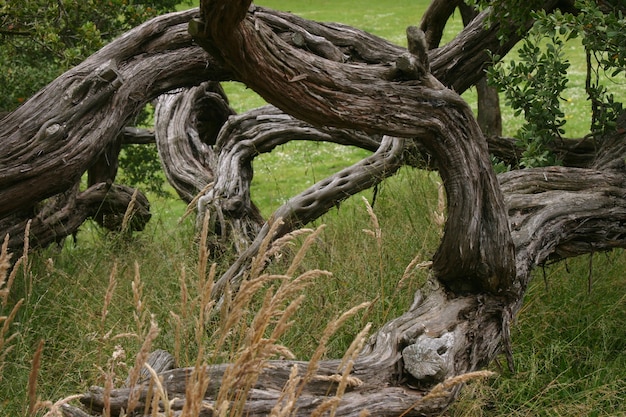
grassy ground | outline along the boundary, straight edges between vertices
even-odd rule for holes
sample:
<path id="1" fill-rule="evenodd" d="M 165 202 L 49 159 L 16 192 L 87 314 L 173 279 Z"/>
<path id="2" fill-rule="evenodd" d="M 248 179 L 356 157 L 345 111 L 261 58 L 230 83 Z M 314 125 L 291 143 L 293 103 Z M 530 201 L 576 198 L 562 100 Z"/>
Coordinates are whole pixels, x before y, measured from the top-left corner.
<path id="1" fill-rule="evenodd" d="M 186 207 L 178 201 L 154 198 L 154 216 L 146 231 L 132 236 L 106 235 L 88 223 L 75 241 L 68 240 L 62 248 L 51 248 L 31 255 L 24 265 L 16 270 L 9 294 L 0 291 L 0 316 L 8 316 L 20 299 L 24 300 L 10 326 L 3 327 L 0 317 L 0 355 L 12 347 L 0 361 L 0 416 L 26 416 L 32 399 L 55 401 L 109 380 L 120 385 L 149 336 L 151 314 L 161 330 L 151 345 L 177 353 L 180 366 L 192 365 L 200 347 L 206 347 L 205 358 L 229 360 L 237 345 L 230 340 L 217 349 L 221 329 L 208 325 L 198 337 L 195 324 L 203 306 L 200 287 L 207 275 L 191 219 L 179 221 Z M 489 381 L 470 383 L 447 416 L 626 416 L 626 283 L 623 279 L 626 259 L 621 250 L 593 256 L 593 275 L 590 282 L 588 256 L 538 270 L 512 334 L 516 373 L 492 366 L 499 376 Z M 297 271 L 321 268 L 334 274 L 315 279 L 304 291 L 304 300 L 293 318 L 294 325 L 282 333 L 279 342 L 290 348 L 296 357 L 308 359 L 316 349 L 327 323 L 353 306 L 369 301 L 373 304 L 350 318 L 328 343 L 326 357 L 339 357 L 367 322 L 373 322 L 374 328 L 402 312 L 410 304 L 414 292 L 426 278 L 426 272 L 418 269 L 402 278 L 411 260 L 428 260 L 437 245 L 440 231 L 431 218 L 438 205 L 437 177 L 433 174 L 404 170 L 380 187 L 372 218 L 360 196 L 349 200 L 311 226 L 327 225 Z M 254 198 L 267 214 L 287 197 L 364 155 L 363 151 L 316 144 L 293 144 L 261 158 L 255 164 Z M 261 5 L 296 12 L 310 19 L 339 21 L 363 28 L 403 44 L 405 26 L 418 23 L 426 1 L 364 1 L 356 8 L 353 1 L 266 1 Z M 573 89 L 566 104 L 573 136 L 584 133 L 587 114 L 580 89 Z M 238 85 L 227 87 L 234 104 L 240 111 L 263 102 Z M 30 373 L 40 340 L 44 342 L 37 375 Z M 292 249 L 276 264 L 274 273 L 286 270 Z M 228 265 L 228 259 L 211 259 L 217 261 L 217 275 Z M 381 230 L 378 239 L 363 230 L 375 231 Z M 572 56 L 578 56 L 579 48 L 572 43 Z M 507 113 L 505 124 L 515 126 Z M 122 348 L 126 355 L 112 359 Z M 372 191 L 361 194 L 371 201 Z M 244 330 L 232 330 L 232 335 L 243 334 Z"/>

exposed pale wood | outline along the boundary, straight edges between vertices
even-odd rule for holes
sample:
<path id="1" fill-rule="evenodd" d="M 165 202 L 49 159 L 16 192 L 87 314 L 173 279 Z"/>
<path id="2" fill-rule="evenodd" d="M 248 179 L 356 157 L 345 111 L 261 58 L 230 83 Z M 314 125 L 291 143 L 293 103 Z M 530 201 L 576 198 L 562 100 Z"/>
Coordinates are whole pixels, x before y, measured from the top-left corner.
<path id="1" fill-rule="evenodd" d="M 168 181 L 175 189 L 180 197 L 188 204 L 214 179 L 215 162 L 217 157 L 213 149 L 217 133 L 228 117 L 235 112 L 230 108 L 221 89 L 217 83 L 207 83 L 190 89 L 163 95 L 159 98 L 155 111 L 155 136 L 160 158 Z M 203 121 L 205 120 L 214 126 L 203 128 Z"/>

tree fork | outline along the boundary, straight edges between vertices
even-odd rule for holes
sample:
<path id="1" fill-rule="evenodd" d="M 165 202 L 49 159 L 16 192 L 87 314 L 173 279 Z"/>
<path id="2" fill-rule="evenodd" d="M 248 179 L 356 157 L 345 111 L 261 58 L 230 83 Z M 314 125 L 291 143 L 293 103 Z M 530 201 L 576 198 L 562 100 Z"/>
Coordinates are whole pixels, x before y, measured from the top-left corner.
<path id="1" fill-rule="evenodd" d="M 436 276 L 456 291 L 486 291 L 494 293 L 504 293 L 513 281 L 514 271 L 513 250 L 501 196 L 488 156 L 487 146 L 469 108 L 457 94 L 447 89 L 429 73 L 410 73 L 397 67 L 391 69 L 365 64 L 344 64 L 319 57 L 293 47 L 274 34 L 261 20 L 255 18 L 255 8 L 248 14 L 249 1 L 237 2 L 203 1 L 200 10 L 203 21 L 194 21 L 190 26 L 190 32 L 201 46 L 220 54 L 220 58 L 239 79 L 271 103 L 291 114 L 314 125 L 327 125 L 401 137 L 418 138 L 437 159 L 447 193 L 450 213 L 441 245 L 435 256 L 433 269 Z M 412 55 L 422 62 L 417 46 Z"/>

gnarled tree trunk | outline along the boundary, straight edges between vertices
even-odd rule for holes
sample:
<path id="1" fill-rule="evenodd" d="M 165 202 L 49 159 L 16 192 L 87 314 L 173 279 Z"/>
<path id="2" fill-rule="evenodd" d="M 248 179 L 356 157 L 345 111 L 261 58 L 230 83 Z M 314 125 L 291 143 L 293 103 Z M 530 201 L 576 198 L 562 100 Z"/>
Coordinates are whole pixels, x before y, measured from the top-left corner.
<path id="1" fill-rule="evenodd" d="M 626 211 L 622 132 L 604 141 L 598 158 L 578 154 L 578 166 L 515 171 L 496 177 L 489 160 L 489 147 L 470 109 L 458 94 L 481 79 L 487 61 L 486 49 L 503 56 L 517 39 L 500 44 L 497 26 L 485 27 L 489 9 L 478 15 L 453 42 L 429 51 L 424 33 L 415 28 L 408 29 L 408 50 L 346 26 L 314 23 L 283 13 L 250 6 L 250 1 L 203 0 L 199 14 L 193 11 L 158 18 L 126 35 L 63 76 L 2 121 L 0 160 L 0 230 L 23 227 L 30 218 L 43 242 L 57 239 L 56 230 L 45 240 L 48 224 L 61 224 L 64 229 L 75 230 L 67 208 L 78 207 L 90 216 L 95 202 L 107 201 L 101 190 L 117 190 L 125 196 L 131 191 L 112 184 L 115 160 L 103 156 L 117 149 L 120 133 L 145 102 L 170 91 L 173 95 L 160 98 L 156 137 L 169 176 L 184 200 L 190 201 L 212 182 L 199 199 L 199 207 L 219 213 L 215 229 L 229 229 L 253 242 L 241 244 L 242 256 L 216 284 L 212 297 L 219 298 L 227 284 L 236 289 L 274 222 L 280 218 L 285 222 L 273 239 L 315 218 L 342 199 L 375 184 L 405 164 L 413 164 L 416 153 L 425 154 L 441 174 L 447 193 L 448 215 L 444 236 L 434 258 L 429 288 L 418 291 L 410 309 L 375 332 L 357 358 L 350 375 L 363 383 L 350 385 L 338 404 L 336 415 L 357 416 L 365 409 L 374 415 L 438 415 L 459 392 L 454 378 L 482 368 L 508 346 L 510 321 L 519 310 L 532 268 L 545 262 L 589 252 L 626 246 Z M 309 140 L 326 140 L 354 145 L 375 151 L 371 156 L 302 192 L 276 211 L 263 226 L 250 196 L 251 162 L 255 155 L 292 139 L 294 134 Z M 306 362 L 275 361 L 261 374 L 246 400 L 247 415 L 267 415 L 277 401 L 295 363 L 305 373 Z M 241 80 L 274 105 L 233 117 L 216 85 L 193 87 L 203 81 Z M 296 415 L 308 415 L 336 386 L 338 360 L 321 361 L 315 378 L 305 385 L 295 404 Z M 94 389 L 82 399 L 90 415 L 99 413 L 109 399 L 113 416 L 126 409 L 132 391 L 145 400 L 151 387 L 149 383 L 117 390 L 105 401 L 103 389 Z M 191 369 L 172 369 L 160 373 L 173 410 L 180 411 Z M 206 367 L 211 380 L 203 399 L 212 403 L 227 364 Z M 76 186 L 81 175 L 91 169 L 90 187 L 81 192 Z M 514 157 L 516 151 L 493 138 L 490 147 Z M 86 413 L 66 406 L 66 416 Z M 186 31 L 187 25 L 194 39 L 206 52 L 194 45 Z M 545 8 L 556 7 L 557 1 L 546 1 Z M 176 163 L 188 170 L 175 171 Z M 190 171 L 199 174 L 191 182 Z"/>
<path id="2" fill-rule="evenodd" d="M 148 101 L 174 88 L 198 84 L 204 80 L 229 78 L 227 72 L 212 63 L 212 58 L 194 46 L 187 32 L 187 23 L 194 11 L 160 17 L 133 30 L 107 46 L 73 69 L 62 75 L 16 110 L 3 118 L 0 127 L 0 232 L 11 236 L 11 248 L 16 249 L 22 246 L 26 224 L 30 221 L 30 236 L 33 246 L 45 246 L 75 232 L 87 217 L 103 217 L 98 204 L 81 202 L 87 195 L 90 199 L 109 196 L 119 206 L 127 207 L 133 192 L 118 192 L 119 188 L 111 186 L 115 176 L 116 154 L 120 134 L 128 123 L 133 120 Z M 82 175 L 90 170 L 89 188 L 79 193 L 78 185 Z M 134 201 L 143 213 L 150 211 L 144 196 Z M 139 229 L 150 217 L 142 214 Z M 124 215 L 125 209 L 116 215 Z"/>

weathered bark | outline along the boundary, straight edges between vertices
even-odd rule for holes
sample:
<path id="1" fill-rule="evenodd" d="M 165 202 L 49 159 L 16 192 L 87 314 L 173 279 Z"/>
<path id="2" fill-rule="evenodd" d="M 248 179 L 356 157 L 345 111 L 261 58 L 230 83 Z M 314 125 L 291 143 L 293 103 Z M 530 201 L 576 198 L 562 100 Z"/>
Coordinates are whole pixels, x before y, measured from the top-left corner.
<path id="1" fill-rule="evenodd" d="M 338 415 L 354 415 L 364 409 L 379 415 L 396 415 L 403 412 L 413 415 L 437 413 L 453 399 L 455 390 L 441 397 L 420 400 L 421 394 L 407 390 L 407 386 L 429 387 L 448 378 L 483 366 L 494 356 L 511 317 L 506 300 L 515 300 L 519 294 L 513 294 L 513 250 L 502 198 L 488 160 L 486 143 L 467 106 L 452 92 L 447 90 L 430 75 L 425 46 L 415 36 L 409 39 L 411 54 L 398 57 L 396 68 L 391 70 L 353 64 L 348 68 L 329 60 L 318 63 L 280 40 L 258 20 L 246 16 L 247 4 L 215 4 L 207 1 L 204 17 L 208 31 L 198 22 L 191 28 L 200 43 L 231 67 L 238 77 L 274 104 L 314 124 L 327 124 L 342 128 L 356 128 L 374 133 L 419 138 L 438 161 L 450 204 L 449 217 L 442 243 L 433 263 L 434 283 L 443 282 L 447 288 L 436 288 L 424 299 L 418 298 L 410 311 L 381 329 L 358 358 L 353 375 L 359 377 L 359 371 L 370 386 L 361 391 L 359 387 L 344 396 L 338 410 Z M 266 415 L 280 394 L 271 392 L 268 385 L 281 387 L 284 383 L 271 378 L 281 373 L 287 376 L 288 364 L 280 362 L 268 373 L 270 380 L 259 379 L 260 387 L 249 394 L 246 412 L 250 415 Z M 329 199 L 320 199 L 313 193 L 305 193 L 302 197 L 291 202 L 284 213 L 279 210 L 274 216 L 302 221 L 317 207 L 328 203 Z M 324 387 L 324 394 L 313 391 L 313 397 L 303 394 L 297 399 L 299 415 L 310 414 L 318 396 L 326 394 L 328 387 Z M 356 182 L 350 175 L 338 177 L 339 186 Z M 403 148 L 401 139 L 388 138 L 384 143 Z M 387 97 L 384 108 L 369 97 Z M 97 392 L 85 401 L 97 405 L 100 397 Z M 453 296 L 450 290 L 472 294 L 467 296 Z M 217 373 L 210 378 L 219 381 L 219 367 L 210 370 Z M 323 184 L 314 191 L 323 191 L 328 184 Z M 427 361 L 433 362 L 432 366 L 422 366 Z M 128 398 L 122 392 L 116 398 Z M 255 77 L 249 68 L 255 68 Z M 470 235 L 471 244 L 465 240 Z"/>
<path id="2" fill-rule="evenodd" d="M 270 231 L 272 223 L 280 219 L 284 223 L 278 230 L 274 238 L 278 237 L 319 217 L 331 208 L 355 193 L 371 187 L 392 174 L 402 166 L 403 139 L 387 137 L 382 142 L 378 151 L 371 156 L 314 185 L 288 201 L 274 212 L 271 219 L 260 229 L 255 239 L 250 245 L 220 278 L 213 287 L 212 297 L 220 298 L 227 285 L 236 290 L 247 271 L 252 260 L 257 255 L 263 241 Z"/>
<path id="3" fill-rule="evenodd" d="M 91 218 L 96 219 L 104 227 L 113 231 L 129 230 L 134 231 L 142 231 L 151 217 L 149 202 L 143 194 L 130 187 L 107 183 L 98 183 L 81 192 L 78 191 L 78 184 L 71 189 L 50 199 L 45 205 L 30 216 L 21 217 L 13 216 L 6 217 L 0 221 L 0 230 L 10 236 L 9 246 L 14 248 L 23 247 L 27 232 L 31 249 L 45 247 L 55 242 L 59 243 L 67 236 L 75 232 L 86 219 Z M 127 222 L 123 220 L 128 213 Z"/>
<path id="4" fill-rule="evenodd" d="M 429 50 L 434 49 L 439 47 L 445 26 L 451 16 L 458 6 L 465 26 L 466 26 L 479 14 L 472 6 L 468 5 L 461 1 L 455 1 L 437 0 L 431 2 L 421 21 L 421 28 L 425 33 L 427 46 Z M 498 92 L 494 87 L 490 87 L 487 83 L 486 77 L 484 77 L 476 82 L 477 93 L 478 113 L 477 121 L 485 136 L 502 136 L 502 126 Z"/>
<path id="5" fill-rule="evenodd" d="M 374 335 L 358 358 L 350 375 L 359 379 L 364 384 L 350 387 L 342 398 L 336 415 L 357 416 L 364 409 L 377 416 L 416 415 L 437 415 L 454 399 L 459 387 L 451 383 L 438 398 L 427 397 L 429 386 L 450 376 L 485 366 L 490 357 L 500 350 L 508 337 L 508 323 L 521 306 L 522 298 L 512 300 L 481 294 L 460 297 L 451 294 L 432 280 L 430 289 L 418 291 L 414 303 L 407 313 L 389 322 Z M 623 166 L 621 170 L 601 171 L 599 167 L 592 169 L 554 167 L 510 172 L 499 177 L 504 195 L 516 250 L 516 289 L 522 293 L 530 279 L 530 271 L 537 265 L 556 259 L 624 246 L 626 241 L 626 172 Z M 307 371 L 307 362 L 272 361 L 261 375 L 248 398 L 246 413 L 252 416 L 266 415 L 277 402 L 293 365 L 297 363 L 300 375 Z M 297 402 L 298 415 L 309 415 L 319 403 L 334 392 L 336 384 L 325 378 L 338 372 L 338 360 L 328 360 L 319 364 L 318 377 L 305 386 Z M 161 373 L 169 398 L 183 397 L 192 368 L 183 368 Z M 224 371 L 228 364 L 210 366 L 207 370 L 211 382 L 204 398 L 210 402 L 214 400 Z M 104 405 L 103 389 L 93 388 L 82 401 L 96 413 Z M 112 392 L 113 416 L 127 406 L 129 389 L 123 388 Z M 145 401 L 148 391 L 144 385 L 140 397 Z M 181 409 L 183 402 L 173 402 L 173 410 Z M 624 156 L 614 154 L 614 161 Z"/>
<path id="6" fill-rule="evenodd" d="M 439 47 L 444 31 L 445 27 L 456 8 L 463 4 L 463 1 L 458 0 L 454 1 L 432 1 L 422 17 L 420 24 L 420 28 L 425 34 L 427 48 L 430 50 Z"/>
<path id="7" fill-rule="evenodd" d="M 47 166 L 69 175 L 69 181 L 52 183 L 56 188 L 1 207 L 0 216 L 14 216 L 19 211 L 34 210 L 32 202 L 71 187 L 107 147 L 145 100 L 175 87 L 230 77 L 244 82 L 280 108 L 313 126 L 266 108 L 263 119 L 251 113 L 225 123 L 214 146 L 219 152 L 214 187 L 201 203 L 236 219 L 251 205 L 248 183 L 251 176 L 250 161 L 257 152 L 247 141 L 268 150 L 289 138 L 290 129 L 331 140 L 362 141 L 363 146 L 379 148 L 373 156 L 319 183 L 290 200 L 273 215 L 269 222 L 282 218 L 285 222 L 277 236 L 313 219 L 350 194 L 379 182 L 403 164 L 408 144 L 418 142 L 430 153 L 444 180 L 449 208 L 444 237 L 434 259 L 430 290 L 419 291 L 410 311 L 386 324 L 370 340 L 350 373 L 364 384 L 351 386 L 340 402 L 337 415 L 357 415 L 365 408 L 375 415 L 438 415 L 455 397 L 457 386 L 446 387 L 440 396 L 428 395 L 436 384 L 485 366 L 500 350 L 508 348 L 510 322 L 519 309 L 534 265 L 586 252 L 626 246 L 626 210 L 622 136 L 611 138 L 591 169 L 551 168 L 513 172 L 496 178 L 490 166 L 486 141 L 466 104 L 456 94 L 479 80 L 486 61 L 485 47 L 503 55 L 514 42 L 499 44 L 496 27 L 484 28 L 488 10 L 477 16 L 454 42 L 429 52 L 418 31 L 409 30 L 409 51 L 342 25 L 323 25 L 254 7 L 248 12 L 249 1 L 212 1 L 202 3 L 202 20 L 192 21 L 190 28 L 197 41 L 213 55 L 200 54 L 180 28 L 151 31 L 141 50 L 145 51 L 146 73 L 139 84 L 122 93 L 119 82 L 138 69 L 143 59 L 132 59 L 130 52 L 108 55 L 121 63 L 115 68 L 107 64 L 86 84 L 91 93 L 69 88 L 69 100 L 50 110 L 41 95 L 34 98 L 27 111 L 8 117 L 9 123 L 0 127 L 12 147 L 0 154 L 1 192 L 19 191 L 43 174 L 37 170 L 39 142 L 56 158 L 69 155 L 56 138 L 74 143 L 76 136 L 98 147 L 77 149 L 88 161 L 69 159 L 74 164 Z M 293 362 L 277 361 L 262 373 L 246 404 L 248 415 L 266 415 L 278 400 Z M 243 277 L 270 226 L 265 224 L 256 239 L 214 287 L 216 299 L 229 281 L 235 287 Z M 335 385 L 328 378 L 318 378 L 307 384 L 298 400 L 298 415 L 308 415 Z M 190 369 L 177 369 L 161 373 L 174 409 L 180 410 Z M 114 415 L 127 407 L 130 390 L 139 390 L 145 399 L 149 388 L 145 385 L 113 391 Z M 204 399 L 212 402 L 226 364 L 207 368 L 212 381 Z M 83 401 L 97 414 L 104 404 L 102 390 L 95 389 Z M 204 131 L 200 123 L 175 125 L 173 138 Z M 100 112 L 86 119 L 89 100 L 98 101 L 111 118 L 106 124 Z M 337 375 L 337 360 L 322 362 L 317 372 L 322 377 Z M 75 78 L 98 67 L 102 52 L 71 74 Z M 34 129 L 16 129 L 35 108 L 41 112 Z M 205 96 L 206 91 L 194 90 L 189 97 L 176 97 L 185 106 Z M 71 85 L 61 78 L 42 94 L 55 94 Z M 154 46 L 168 32 L 177 40 L 172 48 Z M 239 140 L 251 132 L 248 122 L 253 119 L 262 132 Z M 21 167 L 27 170 L 21 178 L 14 171 Z M 280 122 L 282 135 L 273 136 Z M 132 38 L 128 34 L 117 47 Z M 308 364 L 299 362 L 301 373 Z"/>
<path id="8" fill-rule="evenodd" d="M 563 166 L 585 168 L 591 167 L 595 162 L 598 152 L 601 148 L 601 142 L 597 139 L 591 136 L 579 139 L 567 139 L 555 141 L 547 145 L 547 149 L 558 157 Z M 519 162 L 522 156 L 523 149 L 517 146 L 517 139 L 508 137 L 487 136 L 489 151 L 500 160 L 514 168 L 519 167 Z M 617 150 L 620 155 L 621 150 Z M 611 159 L 615 154 L 611 154 Z"/>
<path id="9" fill-rule="evenodd" d="M 4 118 L 0 131 L 3 144 L 0 154 L 0 198 L 5 202 L 0 208 L 1 224 L 16 225 L 36 215 L 37 205 L 56 194 L 66 192 L 86 170 L 91 169 L 93 185 L 103 180 L 110 181 L 115 173 L 118 134 L 147 101 L 168 90 L 196 84 L 203 80 L 232 79 L 233 75 L 222 67 L 210 56 L 202 53 L 190 40 L 184 24 L 195 12 L 191 11 L 158 18 L 125 35 L 93 56 L 83 64 L 60 77 L 17 110 Z M 285 13 L 259 10 L 257 16 L 282 38 L 294 45 L 314 52 L 321 56 L 342 61 L 388 65 L 406 50 L 364 32 L 338 24 L 321 24 L 304 20 Z M 438 63 L 440 51 L 435 51 L 431 59 Z M 76 232 L 68 228 L 67 235 Z M 453 79 L 465 78 L 457 75 Z M 55 97 L 65 97 L 62 101 Z"/>
<path id="10" fill-rule="evenodd" d="M 489 161 L 486 144 L 469 108 L 458 95 L 444 87 L 429 73 L 425 46 L 417 42 L 410 56 L 401 55 L 395 68 L 383 68 L 373 65 L 346 64 L 325 60 L 287 45 L 255 16 L 255 10 L 248 16 L 238 8 L 249 6 L 235 3 L 229 5 L 203 2 L 205 23 L 197 22 L 189 28 L 201 46 L 219 50 L 220 57 L 241 80 L 271 103 L 312 124 L 358 129 L 372 133 L 389 134 L 400 137 L 418 137 L 437 160 L 450 202 L 449 217 L 441 244 L 435 256 L 433 269 L 437 275 L 456 291 L 469 291 L 477 288 L 496 293 L 509 287 L 513 268 L 513 252 L 501 198 Z M 502 253 L 502 257 L 494 260 L 490 253 Z M 405 58 L 410 62 L 408 69 L 401 64 Z"/>
<path id="11" fill-rule="evenodd" d="M 537 188 L 530 188 L 531 197 L 524 200 L 532 205 L 531 209 L 517 204 L 515 198 L 506 199 L 508 213 L 515 219 L 513 241 L 516 246 L 517 269 L 515 278 L 502 286 L 508 297 L 502 297 L 489 293 L 484 286 L 471 288 L 472 295 L 458 296 L 443 288 L 437 287 L 423 299 L 419 296 L 409 312 L 387 324 L 372 339 L 360 356 L 352 376 L 361 377 L 365 384 L 351 389 L 342 399 L 337 415 L 355 415 L 365 409 L 376 415 L 419 415 L 439 413 L 454 396 L 454 389 L 446 396 L 426 399 L 419 390 L 409 390 L 410 386 L 426 389 L 434 383 L 485 365 L 508 339 L 508 324 L 519 306 L 529 278 L 532 263 L 549 255 L 571 253 L 564 250 L 580 239 L 574 229 L 553 221 L 553 215 L 535 216 L 552 197 L 543 193 L 536 201 Z M 279 66 L 283 64 L 271 47 L 258 42 L 245 22 L 231 33 L 218 32 L 211 24 L 204 46 L 215 52 L 222 51 L 222 57 L 240 76 L 277 105 L 289 108 L 289 97 L 274 97 L 269 90 L 247 78 L 244 56 L 230 56 L 232 52 L 246 51 L 245 59 L 252 53 L 255 68 L 261 68 L 262 82 L 270 84 L 287 96 L 303 94 L 285 82 L 299 83 L 313 76 L 302 68 L 283 68 L 287 80 L 271 70 L 254 51 L 260 49 L 274 60 L 272 64 Z M 468 119 L 459 119 L 455 112 L 464 114 L 459 103 L 448 97 L 440 105 L 452 114 L 443 113 L 470 131 L 469 138 L 461 132 L 433 128 L 434 123 L 420 112 L 420 102 L 412 101 L 413 113 L 402 107 L 401 114 L 419 114 L 418 123 L 423 130 L 411 131 L 411 126 L 402 123 L 389 114 L 385 132 L 416 137 L 424 141 L 437 159 L 448 188 L 454 189 L 454 168 L 447 168 L 446 151 L 433 144 L 437 138 L 444 138 L 454 153 L 467 149 L 455 143 L 455 138 L 480 141 L 481 137 Z M 322 97 L 333 105 L 334 111 L 320 105 L 316 113 L 305 119 L 315 123 L 325 116 L 333 125 L 344 127 L 352 126 L 381 133 L 359 106 L 367 107 L 355 98 L 338 82 L 324 93 L 305 82 L 306 90 L 316 92 L 315 99 L 319 105 Z M 266 415 L 280 397 L 280 392 L 292 363 L 282 361 L 271 364 L 270 370 L 262 375 L 248 397 L 246 412 L 250 415 Z M 326 386 L 320 391 L 309 385 L 296 401 L 299 415 L 309 415 L 317 399 L 324 398 L 332 386 Z M 215 17 L 222 24 L 237 26 L 244 17 L 243 11 L 222 4 L 225 15 Z M 459 194 L 447 190 L 452 218 L 460 214 L 452 209 L 473 193 Z M 184 392 L 182 387 L 174 387 L 174 380 L 188 380 L 189 370 L 176 370 L 183 376 L 164 375 L 164 379 L 172 381 L 171 396 Z M 456 265 L 466 274 L 459 253 L 448 253 L 447 260 Z M 435 269 L 433 283 L 446 282 L 447 269 Z M 211 381 L 219 381 L 224 365 L 209 368 Z M 438 89 L 438 85 L 420 79 L 412 88 Z M 102 404 L 102 393 L 96 390 L 85 401 L 93 404 Z M 383 73 L 367 77 L 364 72 L 357 75 L 371 83 L 385 80 Z M 599 205 L 609 207 L 624 206 L 624 201 L 619 196 Z M 477 227 L 491 230 L 498 223 L 479 219 Z M 550 170 L 535 170 L 520 175 L 548 177 Z M 424 78 L 427 66 L 423 59 L 413 69 Z M 466 153 L 481 158 L 486 151 L 486 145 Z M 327 366 L 334 370 L 337 362 L 324 362 L 318 373 L 323 375 Z M 394 86 L 390 89 L 409 101 L 413 98 L 410 92 L 394 90 Z M 116 392 L 116 398 L 123 400 L 116 407 L 123 407 L 128 394 Z M 213 386 L 206 394 L 206 399 L 213 400 L 217 386 Z M 585 216 L 596 216 L 604 209 L 597 206 Z M 369 94 L 373 91 L 360 84 L 355 90 Z M 332 66 L 332 73 L 347 76 L 340 67 Z M 297 218 L 307 214 L 307 204 L 298 204 L 302 211 Z M 528 236 L 541 242 L 538 246 L 528 244 Z M 460 234 L 467 233 L 468 222 L 460 225 Z M 256 22 L 255 30 L 263 33 L 263 25 Z M 490 240 L 494 235 L 479 234 L 481 239 Z M 391 98 L 386 104 L 399 112 Z M 618 241 L 597 237 L 605 244 Z M 306 62 L 318 72 L 324 72 L 310 62 Z M 338 95 L 349 104 L 342 107 Z M 471 274 L 471 280 L 481 280 L 477 274 Z M 202 35 L 198 24 L 194 30 L 197 35 Z M 325 85 L 324 80 L 315 79 L 317 85 Z M 568 185 L 555 181 L 555 188 Z M 306 107 L 308 112 L 314 112 L 316 106 Z M 552 247 L 546 242 L 561 242 Z M 516 181 L 505 177 L 503 183 Z M 289 53 L 284 44 L 281 53 Z M 452 271 L 452 282 L 458 280 Z M 585 223 L 589 218 L 576 220 Z M 349 116 L 356 120 L 349 124 Z M 622 236 L 619 245 L 625 244 Z M 423 366 L 428 361 L 433 366 Z M 622 187 L 616 183 L 610 187 Z M 300 369 L 307 368 L 301 362 Z"/>
<path id="12" fill-rule="evenodd" d="M 476 82 L 477 104 L 477 121 L 485 136 L 502 136 L 502 118 L 500 109 L 499 94 L 497 88 L 488 85 L 486 74 L 483 78 Z M 462 17 L 464 25 L 468 25 L 478 14 L 476 10 L 471 6 L 464 3 L 460 3 L 459 7 Z"/>
<path id="13" fill-rule="evenodd" d="M 251 199 L 250 186 L 253 175 L 252 161 L 257 155 L 271 151 L 278 146 L 294 140 L 321 141 L 357 146 L 371 150 L 380 147 L 380 138 L 367 135 L 360 132 L 327 128 L 319 129 L 292 117 L 271 106 L 264 106 L 228 120 L 217 139 L 216 149 L 219 156 L 215 170 L 217 174 L 213 185 L 198 201 L 198 224 L 202 224 L 203 217 L 208 213 L 216 224 L 212 229 L 220 231 L 222 244 L 234 243 L 238 252 L 243 253 L 258 234 L 265 221 Z M 383 173 L 362 164 L 357 165 L 366 169 L 370 180 L 365 183 L 353 183 L 346 180 L 343 187 L 332 177 L 323 181 L 321 188 L 333 190 L 327 194 L 315 196 L 325 202 L 321 208 L 302 218 L 293 207 L 278 210 L 279 215 L 289 222 L 284 229 L 290 231 L 315 219 L 350 196 L 374 185 L 397 170 L 400 164 L 386 164 Z M 338 174 L 342 178 L 351 175 L 343 172 Z M 396 153 L 402 153 L 402 148 L 396 148 Z"/>
<path id="14" fill-rule="evenodd" d="M 116 148 L 119 134 L 149 100 L 174 88 L 197 84 L 206 79 L 228 78 L 228 73 L 213 63 L 212 58 L 194 46 L 186 30 L 187 23 L 194 11 L 167 15 L 156 19 L 133 30 L 110 44 L 78 66 L 58 78 L 12 113 L 5 117 L 0 125 L 0 202 L 0 230 L 3 235 L 20 229 L 31 218 L 40 218 L 42 223 L 54 224 L 60 238 L 75 232 L 80 223 L 72 221 L 57 225 L 54 212 L 61 207 L 71 208 L 75 197 L 66 194 L 71 190 L 78 191 L 75 186 L 86 171 L 92 170 L 90 184 L 95 184 L 114 175 L 115 159 L 105 153 Z M 45 201 L 56 194 L 68 201 L 68 205 Z M 34 239 L 44 244 L 51 241 L 48 236 Z M 104 196 L 98 189 L 84 192 Z M 39 228 L 30 228 L 35 238 Z M 47 220 L 41 216 L 53 216 Z"/>
<path id="15" fill-rule="evenodd" d="M 166 177 L 183 201 L 189 203 L 214 180 L 215 161 L 217 157 L 213 149 L 219 130 L 229 117 L 236 113 L 229 106 L 224 94 L 217 83 L 207 83 L 190 89 L 163 95 L 158 100 L 155 112 L 155 137 L 160 158 Z"/>

